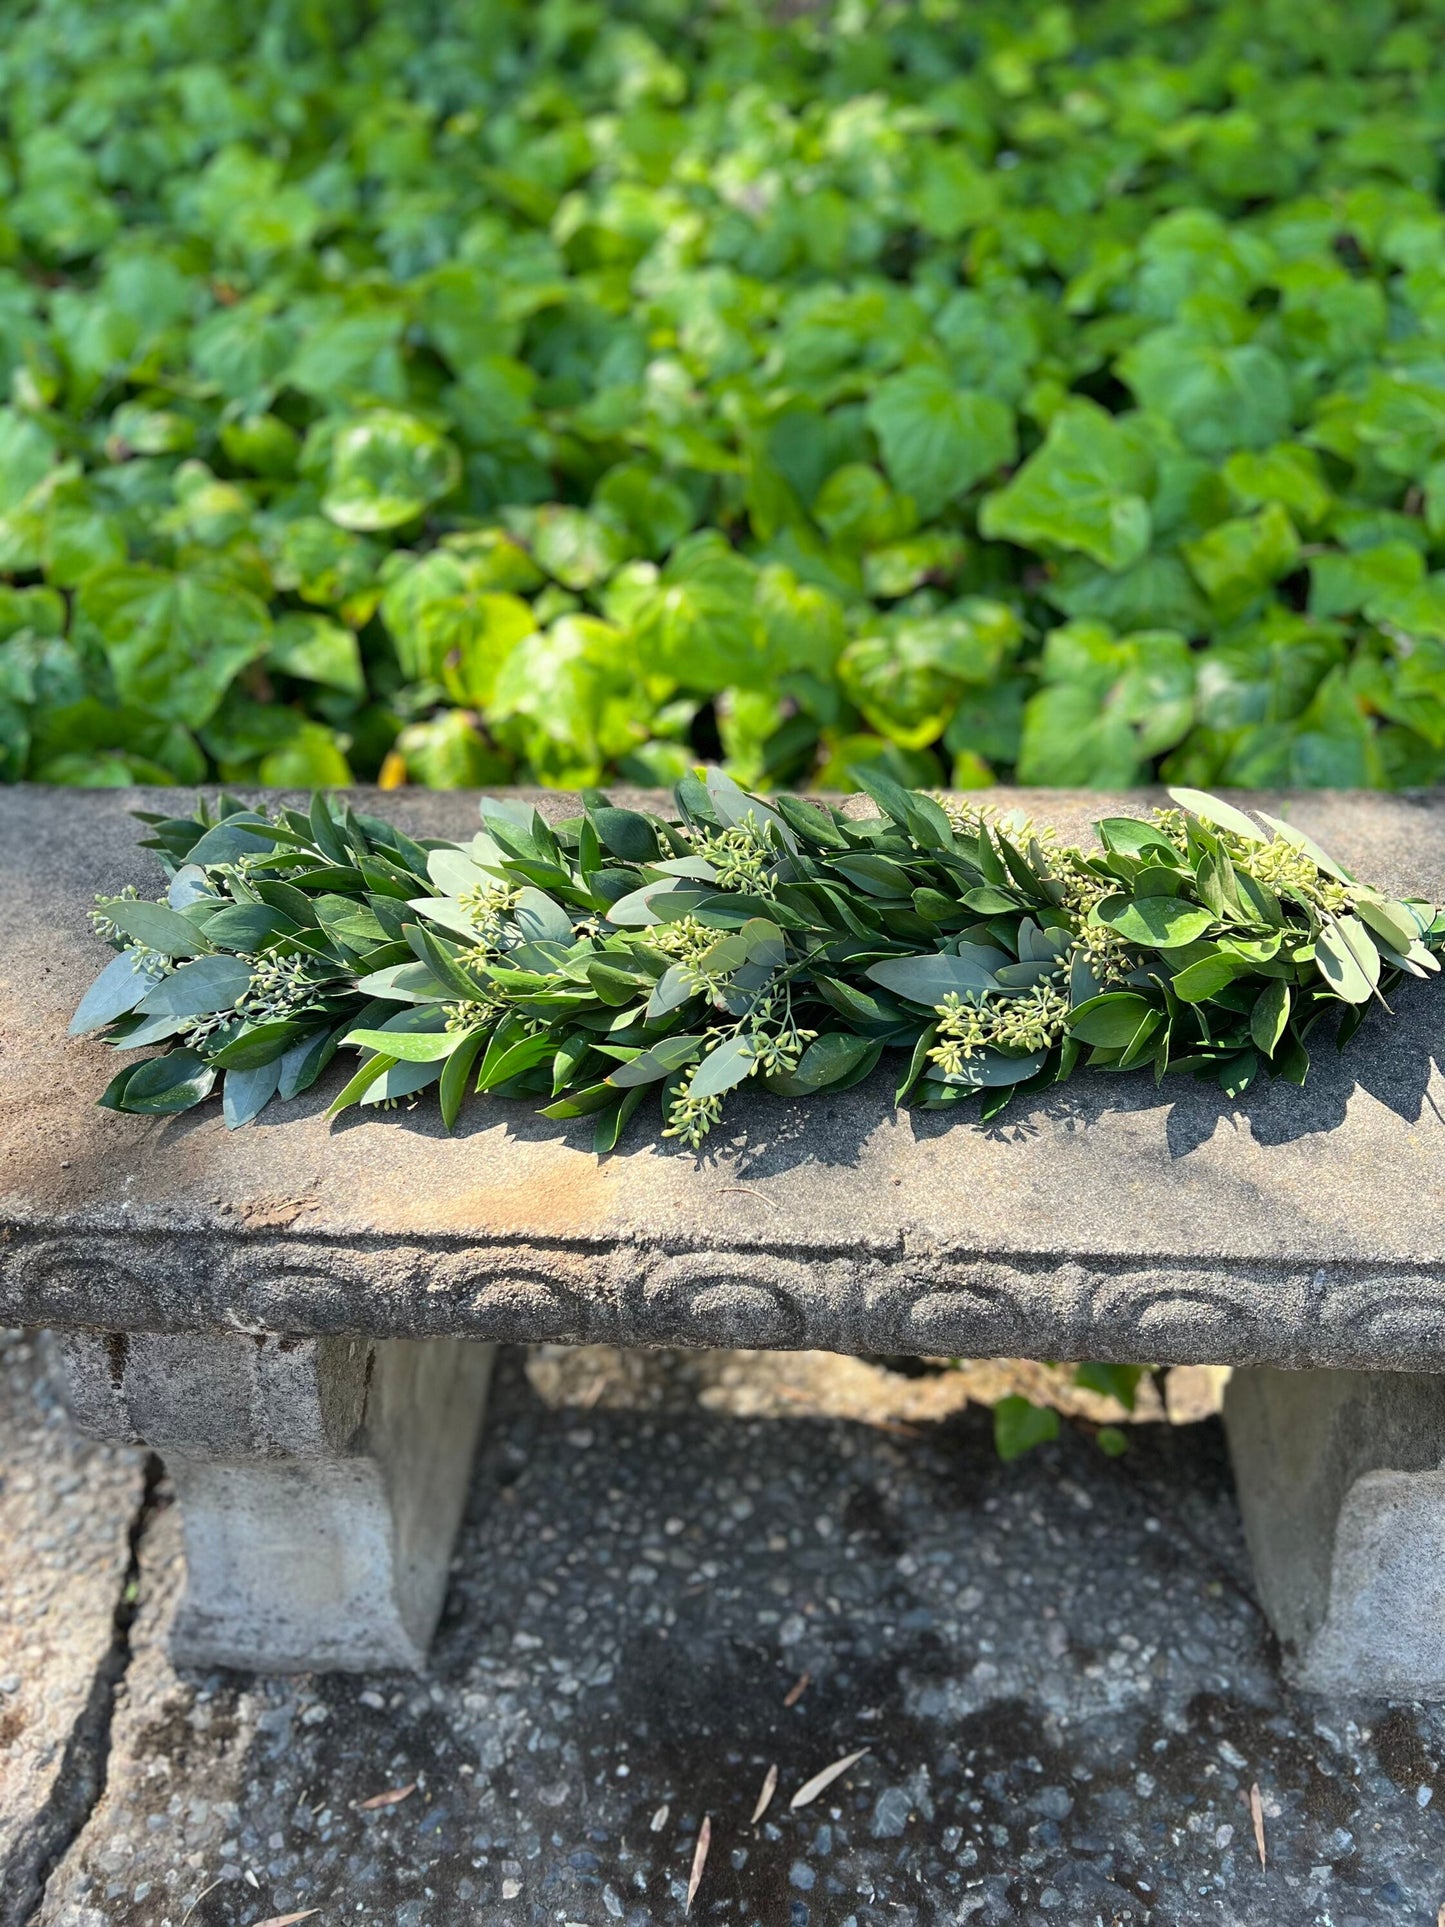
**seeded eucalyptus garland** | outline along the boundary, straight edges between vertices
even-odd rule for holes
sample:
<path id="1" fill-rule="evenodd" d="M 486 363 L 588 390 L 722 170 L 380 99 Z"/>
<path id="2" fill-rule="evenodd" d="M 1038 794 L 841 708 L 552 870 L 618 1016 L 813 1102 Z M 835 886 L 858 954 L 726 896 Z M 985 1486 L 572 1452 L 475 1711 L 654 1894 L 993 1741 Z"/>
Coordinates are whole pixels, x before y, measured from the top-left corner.
<path id="1" fill-rule="evenodd" d="M 143 816 L 170 878 L 164 898 L 100 897 L 92 920 L 117 949 L 70 1024 L 124 1049 L 162 1048 L 118 1072 L 100 1101 L 115 1110 L 155 1116 L 189 1110 L 220 1088 L 226 1123 L 236 1127 L 312 1086 L 338 1049 L 359 1053 L 360 1065 L 330 1107 L 391 1106 L 435 1086 L 448 1130 L 474 1093 L 529 1099 L 551 1120 L 595 1116 L 594 1147 L 609 1152 L 649 1090 L 661 1096 L 664 1135 L 697 1147 L 720 1117 L 726 1093 L 753 1077 L 781 1098 L 840 1090 L 869 1076 L 887 1049 L 899 1058 L 898 1097 L 934 1110 L 979 1100 L 983 1116 L 1086 1065 L 1193 1073 L 1238 1096 L 1265 1073 L 1304 1083 L 1310 1031 L 1330 1014 L 1341 1043 L 1400 977 L 1438 971 L 1445 916 L 1420 899 L 1392 900 L 1354 879 L 1292 825 L 1186 789 L 1171 792 L 1176 808 L 1098 822 L 1099 851 L 1064 846 L 1049 828 L 975 802 L 908 792 L 876 774 L 859 775 L 880 813 L 861 819 L 798 797 L 753 798 L 715 769 L 678 784 L 674 819 L 634 812 L 589 791 L 581 814 L 551 827 L 527 804 L 485 799 L 481 830 L 467 843 L 420 841 L 334 800 L 268 814 L 226 797 L 192 817 Z"/>

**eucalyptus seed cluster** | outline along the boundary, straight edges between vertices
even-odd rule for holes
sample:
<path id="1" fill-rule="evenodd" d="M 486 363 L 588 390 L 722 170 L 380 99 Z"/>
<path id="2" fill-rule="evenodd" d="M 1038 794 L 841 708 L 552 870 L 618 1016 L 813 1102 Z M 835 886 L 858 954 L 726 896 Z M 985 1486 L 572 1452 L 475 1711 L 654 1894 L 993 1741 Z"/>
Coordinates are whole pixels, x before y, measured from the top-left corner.
<path id="1" fill-rule="evenodd" d="M 516 908 L 521 896 L 520 888 L 509 887 L 499 882 L 489 882 L 474 886 L 462 892 L 457 900 L 470 920 L 479 942 L 473 955 L 477 961 L 484 961 L 502 948 L 507 935 L 506 920 Z"/>
<path id="2" fill-rule="evenodd" d="M 714 867 L 719 887 L 765 898 L 774 897 L 776 886 L 772 871 L 778 856 L 766 826 L 750 810 L 739 824 L 717 831 L 694 830 L 691 839 L 695 853 Z"/>
<path id="3" fill-rule="evenodd" d="M 125 954 L 131 961 L 133 969 L 153 983 L 158 983 L 176 968 L 174 961 L 135 939 L 126 939 Z"/>
<path id="4" fill-rule="evenodd" d="M 647 932 L 648 947 L 684 965 L 690 965 L 698 961 L 718 940 L 719 931 L 702 924 L 693 916 L 685 916 L 673 921 L 651 926 Z"/>
<path id="5" fill-rule="evenodd" d="M 1337 915 L 1353 907 L 1353 897 L 1346 886 L 1322 870 L 1309 852 L 1285 836 L 1275 835 L 1265 842 L 1251 841 L 1230 829 L 1214 829 L 1224 851 L 1236 868 L 1277 894 L 1292 893 L 1325 915 Z M 1153 822 L 1185 856 L 1188 850 L 1187 817 L 1178 809 L 1160 809 L 1153 812 Z"/>
<path id="6" fill-rule="evenodd" d="M 723 1100 L 721 1095 L 694 1098 L 685 1089 L 675 1097 L 670 1105 L 662 1137 L 675 1137 L 692 1149 L 697 1149 L 721 1116 Z"/>
<path id="7" fill-rule="evenodd" d="M 502 999 L 480 994 L 475 999 L 444 1004 L 445 1029 L 449 1034 L 466 1033 L 488 1029 L 493 1025 L 506 1007 Z"/>
<path id="8" fill-rule="evenodd" d="M 749 1014 L 750 1042 L 756 1066 L 766 1075 L 789 1073 L 795 1070 L 806 1045 L 817 1037 L 816 1031 L 798 1026 L 793 1017 L 790 1004 L 786 1004 L 779 1022 L 779 998 L 775 993 L 761 997 Z"/>
<path id="9" fill-rule="evenodd" d="M 1151 812 L 1151 822 L 1159 832 L 1175 845 L 1182 858 L 1186 854 L 1188 847 L 1188 818 L 1184 811 L 1176 808 L 1157 808 Z"/>
<path id="10" fill-rule="evenodd" d="M 1016 996 L 997 998 L 981 992 L 975 1001 L 950 992 L 935 1009 L 938 1022 L 937 1040 L 927 1055 L 948 1076 L 961 1076 L 966 1062 L 991 1047 L 1034 1053 L 1052 1048 L 1063 1037 L 1070 999 L 1057 984 L 1046 981 Z"/>
<path id="11" fill-rule="evenodd" d="M 818 1032 L 798 1025 L 793 1017 L 789 1000 L 774 993 L 761 996 L 743 1024 L 730 1029 L 716 1028 L 706 1033 L 706 1039 L 715 1046 L 746 1029 L 752 1060 L 747 1074 L 783 1075 L 795 1072 L 807 1045 L 815 1039 Z M 671 1101 L 664 1136 L 678 1137 L 695 1150 L 721 1117 L 721 1096 L 692 1096 L 689 1082 Z"/>
<path id="12" fill-rule="evenodd" d="M 1106 875 L 1101 875 L 1092 868 L 1083 852 L 1071 849 L 1059 851 L 1050 877 L 1063 892 L 1062 909 L 1082 924 L 1099 902 L 1120 890 L 1118 880 Z"/>
<path id="13" fill-rule="evenodd" d="M 1001 831 L 1020 849 L 1027 849 L 1032 842 L 1044 850 L 1058 841 L 1055 826 L 1039 823 L 1019 809 L 1003 811 L 989 804 L 944 793 L 930 792 L 930 799 L 943 810 L 956 834 L 972 838 L 982 830 Z"/>
<path id="14" fill-rule="evenodd" d="M 125 933 L 108 912 L 102 908 L 99 899 L 95 906 L 87 913 L 89 922 L 97 934 L 108 941 L 117 942 L 123 938 Z M 109 893 L 110 900 L 139 901 L 138 892 L 134 885 L 127 884 L 118 891 Z M 127 939 L 127 947 L 146 955 L 155 955 L 147 947 Z"/>
<path id="15" fill-rule="evenodd" d="M 237 1011 L 233 1009 L 188 1017 L 180 1026 L 177 1035 L 188 1048 L 197 1049 L 204 1045 L 224 1042 L 232 1031 L 239 1027 Z"/>
<path id="16" fill-rule="evenodd" d="M 1337 914 L 1351 907 L 1352 900 L 1345 886 L 1321 871 L 1307 852 L 1284 837 L 1276 837 L 1267 844 L 1248 844 L 1243 838 L 1225 838 L 1233 846 L 1228 852 L 1237 867 L 1277 894 L 1292 892 L 1303 898 L 1314 908 L 1329 914 Z"/>
<path id="17" fill-rule="evenodd" d="M 954 832 L 964 836 L 975 837 L 984 825 L 988 814 L 983 806 L 946 793 L 931 793 L 932 799 L 945 813 Z"/>
<path id="18" fill-rule="evenodd" d="M 1069 955 L 1080 955 L 1100 985 L 1106 987 L 1120 982 L 1133 970 L 1135 959 L 1125 938 L 1106 925 L 1084 923 L 1076 933 Z"/>
<path id="19" fill-rule="evenodd" d="M 247 1022 L 258 1024 L 286 1020 L 314 1003 L 324 988 L 324 981 L 311 975 L 310 958 L 299 954 L 280 956 L 268 953 L 250 960 L 252 971 L 250 984 L 237 1000 L 236 1009 Z"/>

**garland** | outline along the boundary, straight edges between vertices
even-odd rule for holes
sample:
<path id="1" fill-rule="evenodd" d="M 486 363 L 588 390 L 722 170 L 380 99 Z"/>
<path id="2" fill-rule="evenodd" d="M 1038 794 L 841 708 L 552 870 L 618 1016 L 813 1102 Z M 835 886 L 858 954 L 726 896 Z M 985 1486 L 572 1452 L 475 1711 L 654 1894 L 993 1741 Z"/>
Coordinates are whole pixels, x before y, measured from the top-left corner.
<path id="1" fill-rule="evenodd" d="M 226 1123 L 235 1127 L 312 1086 L 338 1048 L 361 1053 L 360 1066 L 329 1107 L 396 1104 L 435 1084 L 448 1130 L 473 1092 L 538 1099 L 548 1119 L 595 1116 L 595 1149 L 609 1152 L 649 1089 L 661 1095 L 665 1135 L 696 1147 L 719 1118 L 726 1092 L 754 1077 L 783 1098 L 844 1089 L 870 1075 L 886 1048 L 903 1056 L 896 1096 L 935 1110 L 978 1099 L 989 1118 L 1015 1095 L 1065 1080 L 1080 1064 L 1193 1073 L 1238 1096 L 1265 1072 L 1304 1083 L 1309 1031 L 1333 1012 L 1341 1044 L 1400 977 L 1438 971 L 1445 916 L 1421 900 L 1394 901 L 1355 880 L 1293 826 L 1186 789 L 1148 819 L 1103 818 L 1096 853 L 1061 845 L 1051 829 L 969 802 L 909 792 L 874 774 L 859 777 L 882 813 L 863 820 L 791 795 L 760 802 L 715 770 L 677 785 L 675 821 L 634 812 L 589 791 L 583 813 L 555 826 L 514 800 L 483 800 L 483 829 L 467 843 L 417 842 L 384 822 L 323 798 L 269 815 L 227 797 L 187 818 L 142 815 L 171 880 L 164 898 L 99 897 L 92 921 L 118 952 L 86 994 L 70 1026 L 124 1048 L 163 1047 L 118 1072 L 99 1101 L 116 1110 L 154 1116 L 189 1110 L 220 1086 Z"/>

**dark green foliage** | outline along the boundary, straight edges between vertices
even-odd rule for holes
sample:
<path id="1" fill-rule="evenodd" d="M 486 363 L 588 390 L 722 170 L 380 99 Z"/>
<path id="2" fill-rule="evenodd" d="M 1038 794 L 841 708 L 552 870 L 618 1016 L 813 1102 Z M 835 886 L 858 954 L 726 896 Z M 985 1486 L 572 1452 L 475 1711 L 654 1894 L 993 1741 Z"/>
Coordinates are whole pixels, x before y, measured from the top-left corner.
<path id="1" fill-rule="evenodd" d="M 1090 0 L 862 0 L 846 8 L 640 0 L 9 0 L 0 33 L 0 780 L 343 785 L 351 776 L 445 786 L 678 779 L 698 755 L 717 756 L 748 786 L 841 785 L 859 764 L 919 785 L 1025 783 L 1412 784 L 1445 775 L 1445 500 L 1445 7 L 1440 0 Z M 635 829 L 597 825 L 608 857 L 636 862 Z"/>
<path id="2" fill-rule="evenodd" d="M 115 1109 L 167 1114 L 203 1101 L 221 1075 L 226 1122 L 236 1126 L 310 1086 L 339 1046 L 362 1052 L 362 1064 L 331 1108 L 394 1102 L 436 1084 L 448 1130 L 474 1093 L 530 1099 L 557 1121 L 594 1114 L 596 1148 L 608 1152 L 650 1086 L 660 1095 L 667 1133 L 699 1145 L 733 1089 L 756 1077 L 780 1098 L 847 1089 L 895 1052 L 899 1099 L 938 1109 L 978 1099 L 984 1117 L 1086 1065 L 1192 1072 L 1236 1096 L 1264 1074 L 1304 1081 L 1310 1030 L 1333 1011 L 1343 1039 L 1401 976 L 1437 973 L 1445 917 L 1424 901 L 1392 901 L 1351 878 L 1297 830 L 1188 789 L 1148 823 L 1108 818 L 1095 853 L 1059 846 L 1047 828 L 912 791 L 861 771 L 880 813 L 863 817 L 786 796 L 770 807 L 714 768 L 679 783 L 673 821 L 620 810 L 598 792 L 577 817 L 551 827 L 527 804 L 483 800 L 483 828 L 468 842 L 419 844 L 318 794 L 308 814 L 282 807 L 272 821 L 227 799 L 191 818 L 144 818 L 171 879 L 164 901 L 101 898 L 94 921 L 117 949 L 70 1026 L 127 1048 L 161 1044 L 167 1053 L 120 1072 L 101 1100 Z"/>

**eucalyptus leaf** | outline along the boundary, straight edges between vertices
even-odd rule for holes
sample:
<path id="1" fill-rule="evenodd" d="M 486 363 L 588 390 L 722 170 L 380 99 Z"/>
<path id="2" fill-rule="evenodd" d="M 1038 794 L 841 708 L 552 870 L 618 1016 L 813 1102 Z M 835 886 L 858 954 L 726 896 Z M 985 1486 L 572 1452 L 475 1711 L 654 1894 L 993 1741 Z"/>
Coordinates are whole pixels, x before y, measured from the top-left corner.
<path id="1" fill-rule="evenodd" d="M 527 885 L 521 891 L 513 914 L 519 931 L 526 939 L 570 943 L 573 935 L 572 923 L 566 912 L 542 891 Z"/>
<path id="2" fill-rule="evenodd" d="M 1338 997 L 1351 1004 L 1361 1004 L 1369 1001 L 1379 981 L 1380 956 L 1363 925 L 1353 916 L 1343 916 L 1334 920 L 1322 930 L 1315 944 L 1315 960 L 1320 974 Z"/>
<path id="3" fill-rule="evenodd" d="M 444 1067 L 440 1061 L 424 1062 L 392 1062 L 357 1100 L 363 1106 L 385 1103 L 410 1096 L 438 1082 Z"/>
<path id="4" fill-rule="evenodd" d="M 1226 830 L 1250 843 L 1265 843 L 1268 839 L 1253 819 L 1223 800 L 1194 789 L 1170 787 L 1169 793 L 1171 800 L 1182 809 L 1215 828 Z"/>
<path id="5" fill-rule="evenodd" d="M 806 1095 L 836 1083 L 854 1071 L 867 1059 L 876 1056 L 877 1046 L 874 1040 L 832 1031 L 808 1044 L 794 1072 L 768 1078 L 769 1087 L 787 1095 Z"/>
<path id="6" fill-rule="evenodd" d="M 1386 901 L 1377 901 L 1359 893 L 1355 899 L 1355 914 L 1374 934 L 1384 939 L 1386 944 L 1399 951 L 1407 952 L 1417 939 L 1419 934 L 1417 922 L 1405 905 Z"/>
<path id="7" fill-rule="evenodd" d="M 669 879 L 648 884 L 613 902 L 607 912 L 609 922 L 622 928 L 642 928 L 667 920 L 671 909 L 678 915 L 688 914 L 706 899 L 697 889 L 688 889 L 683 882 Z"/>
<path id="8" fill-rule="evenodd" d="M 888 958 L 870 966 L 866 974 L 874 982 L 914 1003 L 935 1007 L 951 994 L 966 996 L 982 994 L 997 988 L 997 979 L 992 972 L 965 958 L 936 953 L 931 955 L 903 958 Z"/>
<path id="9" fill-rule="evenodd" d="M 204 931 L 207 941 L 224 949 L 252 954 L 259 952 L 279 937 L 295 934 L 298 926 L 281 912 L 264 904 L 231 905 L 211 912 L 204 921 Z"/>
<path id="10" fill-rule="evenodd" d="M 383 1052 L 404 1063 L 427 1063 L 439 1061 L 452 1053 L 462 1040 L 463 1032 L 407 1032 L 363 1029 L 350 1032 L 341 1040 L 343 1045 Z"/>
<path id="11" fill-rule="evenodd" d="M 657 835 L 645 816 L 633 811 L 606 806 L 591 811 L 589 817 L 601 843 L 614 857 L 629 863 L 650 863 L 658 857 Z"/>
<path id="12" fill-rule="evenodd" d="M 246 1026 L 217 1048 L 208 1051 L 209 1062 L 220 1068 L 250 1070 L 269 1063 L 282 1057 L 305 1028 L 295 1021 L 275 1020 Z"/>
<path id="13" fill-rule="evenodd" d="M 204 868 L 192 861 L 182 866 L 172 878 L 166 893 L 167 906 L 177 910 L 183 910 L 193 903 L 204 901 L 219 901 Z"/>
<path id="14" fill-rule="evenodd" d="M 1248 969 L 1240 959 L 1221 949 L 1213 955 L 1200 958 L 1185 966 L 1171 978 L 1170 986 L 1174 994 L 1186 1003 L 1204 1002 L 1225 988 Z"/>
<path id="15" fill-rule="evenodd" d="M 1291 993 L 1289 985 L 1281 980 L 1276 980 L 1263 987 L 1252 1009 L 1250 1019 L 1250 1034 L 1256 1046 L 1265 1057 L 1272 1058 L 1285 1032 L 1291 1009 Z"/>
<path id="16" fill-rule="evenodd" d="M 157 968 L 142 952 L 127 949 L 113 958 L 87 990 L 68 1026 L 68 1035 L 80 1035 L 100 1028 L 137 1007 L 157 982 Z"/>
<path id="17" fill-rule="evenodd" d="M 1127 992 L 1106 992 L 1073 1009 L 1067 1019 L 1070 1035 L 1082 1042 L 1104 1048 L 1123 1048 L 1132 1041 L 1140 1025 L 1151 1012 L 1151 1006 L 1143 996 Z"/>
<path id="18" fill-rule="evenodd" d="M 701 1056 L 705 1044 L 701 1036 L 675 1035 L 661 1040 L 612 1072 L 608 1080 L 614 1087 L 623 1088 L 660 1081 Z"/>
<path id="19" fill-rule="evenodd" d="M 276 1059 L 250 1070 L 230 1069 L 225 1074 L 222 1087 L 223 1116 L 227 1129 L 235 1129 L 254 1120 L 277 1092 L 281 1073 L 281 1059 Z"/>
<path id="20" fill-rule="evenodd" d="M 1071 1007 L 1075 1009 L 1097 997 L 1103 989 L 1103 981 L 1096 973 L 1085 954 L 1079 950 L 1071 960 L 1069 975 L 1069 997 Z"/>
<path id="21" fill-rule="evenodd" d="M 696 994 L 691 974 L 682 965 L 672 964 L 652 988 L 645 1015 L 648 1022 L 653 1022 L 680 1007 Z"/>
<path id="22" fill-rule="evenodd" d="M 124 934 L 167 957 L 178 958 L 198 957 L 208 953 L 212 947 L 194 922 L 166 905 L 122 898 L 100 898 L 97 905 Z"/>
<path id="23" fill-rule="evenodd" d="M 206 1099 L 214 1086 L 216 1073 L 195 1051 L 177 1050 L 145 1061 L 130 1072 L 124 1085 L 123 1098 L 117 1107 L 131 1113 L 146 1116 L 173 1115 L 192 1108 Z"/>
<path id="24" fill-rule="evenodd" d="M 318 1030 L 289 1047 L 277 1061 L 278 1069 L 277 1095 L 284 1101 L 289 1101 L 311 1086 L 329 1061 L 339 1041 L 331 1030 Z"/>
<path id="25" fill-rule="evenodd" d="M 695 1098 L 719 1096 L 748 1077 L 757 1063 L 757 1056 L 749 1039 L 740 1036 L 728 1039 L 711 1050 L 702 1060 L 689 1082 L 689 1094 Z"/>
<path id="26" fill-rule="evenodd" d="M 1213 927 L 1215 920 L 1212 911 L 1172 896 L 1151 896 L 1132 898 L 1114 896 L 1102 900 L 1095 913 L 1099 921 L 1116 931 L 1129 942 L 1158 949 L 1169 949 L 1196 941 Z"/>
<path id="27" fill-rule="evenodd" d="M 457 899 L 466 892 L 496 884 L 498 879 L 476 863 L 466 849 L 454 845 L 430 850 L 427 855 L 427 871 L 429 879 L 443 896 Z"/>
<path id="28" fill-rule="evenodd" d="M 959 1071 L 946 1074 L 935 1071 L 928 1073 L 934 1081 L 965 1089 L 984 1089 L 1018 1084 L 1036 1075 L 1046 1064 L 1048 1053 L 1044 1051 L 1024 1054 L 1012 1054 L 986 1047 L 964 1063 Z"/>
<path id="29" fill-rule="evenodd" d="M 240 958 L 228 955 L 210 955 L 184 964 L 155 984 L 137 1007 L 147 1014 L 169 1016 L 195 1016 L 231 1010 L 251 983 L 251 966 Z"/>

